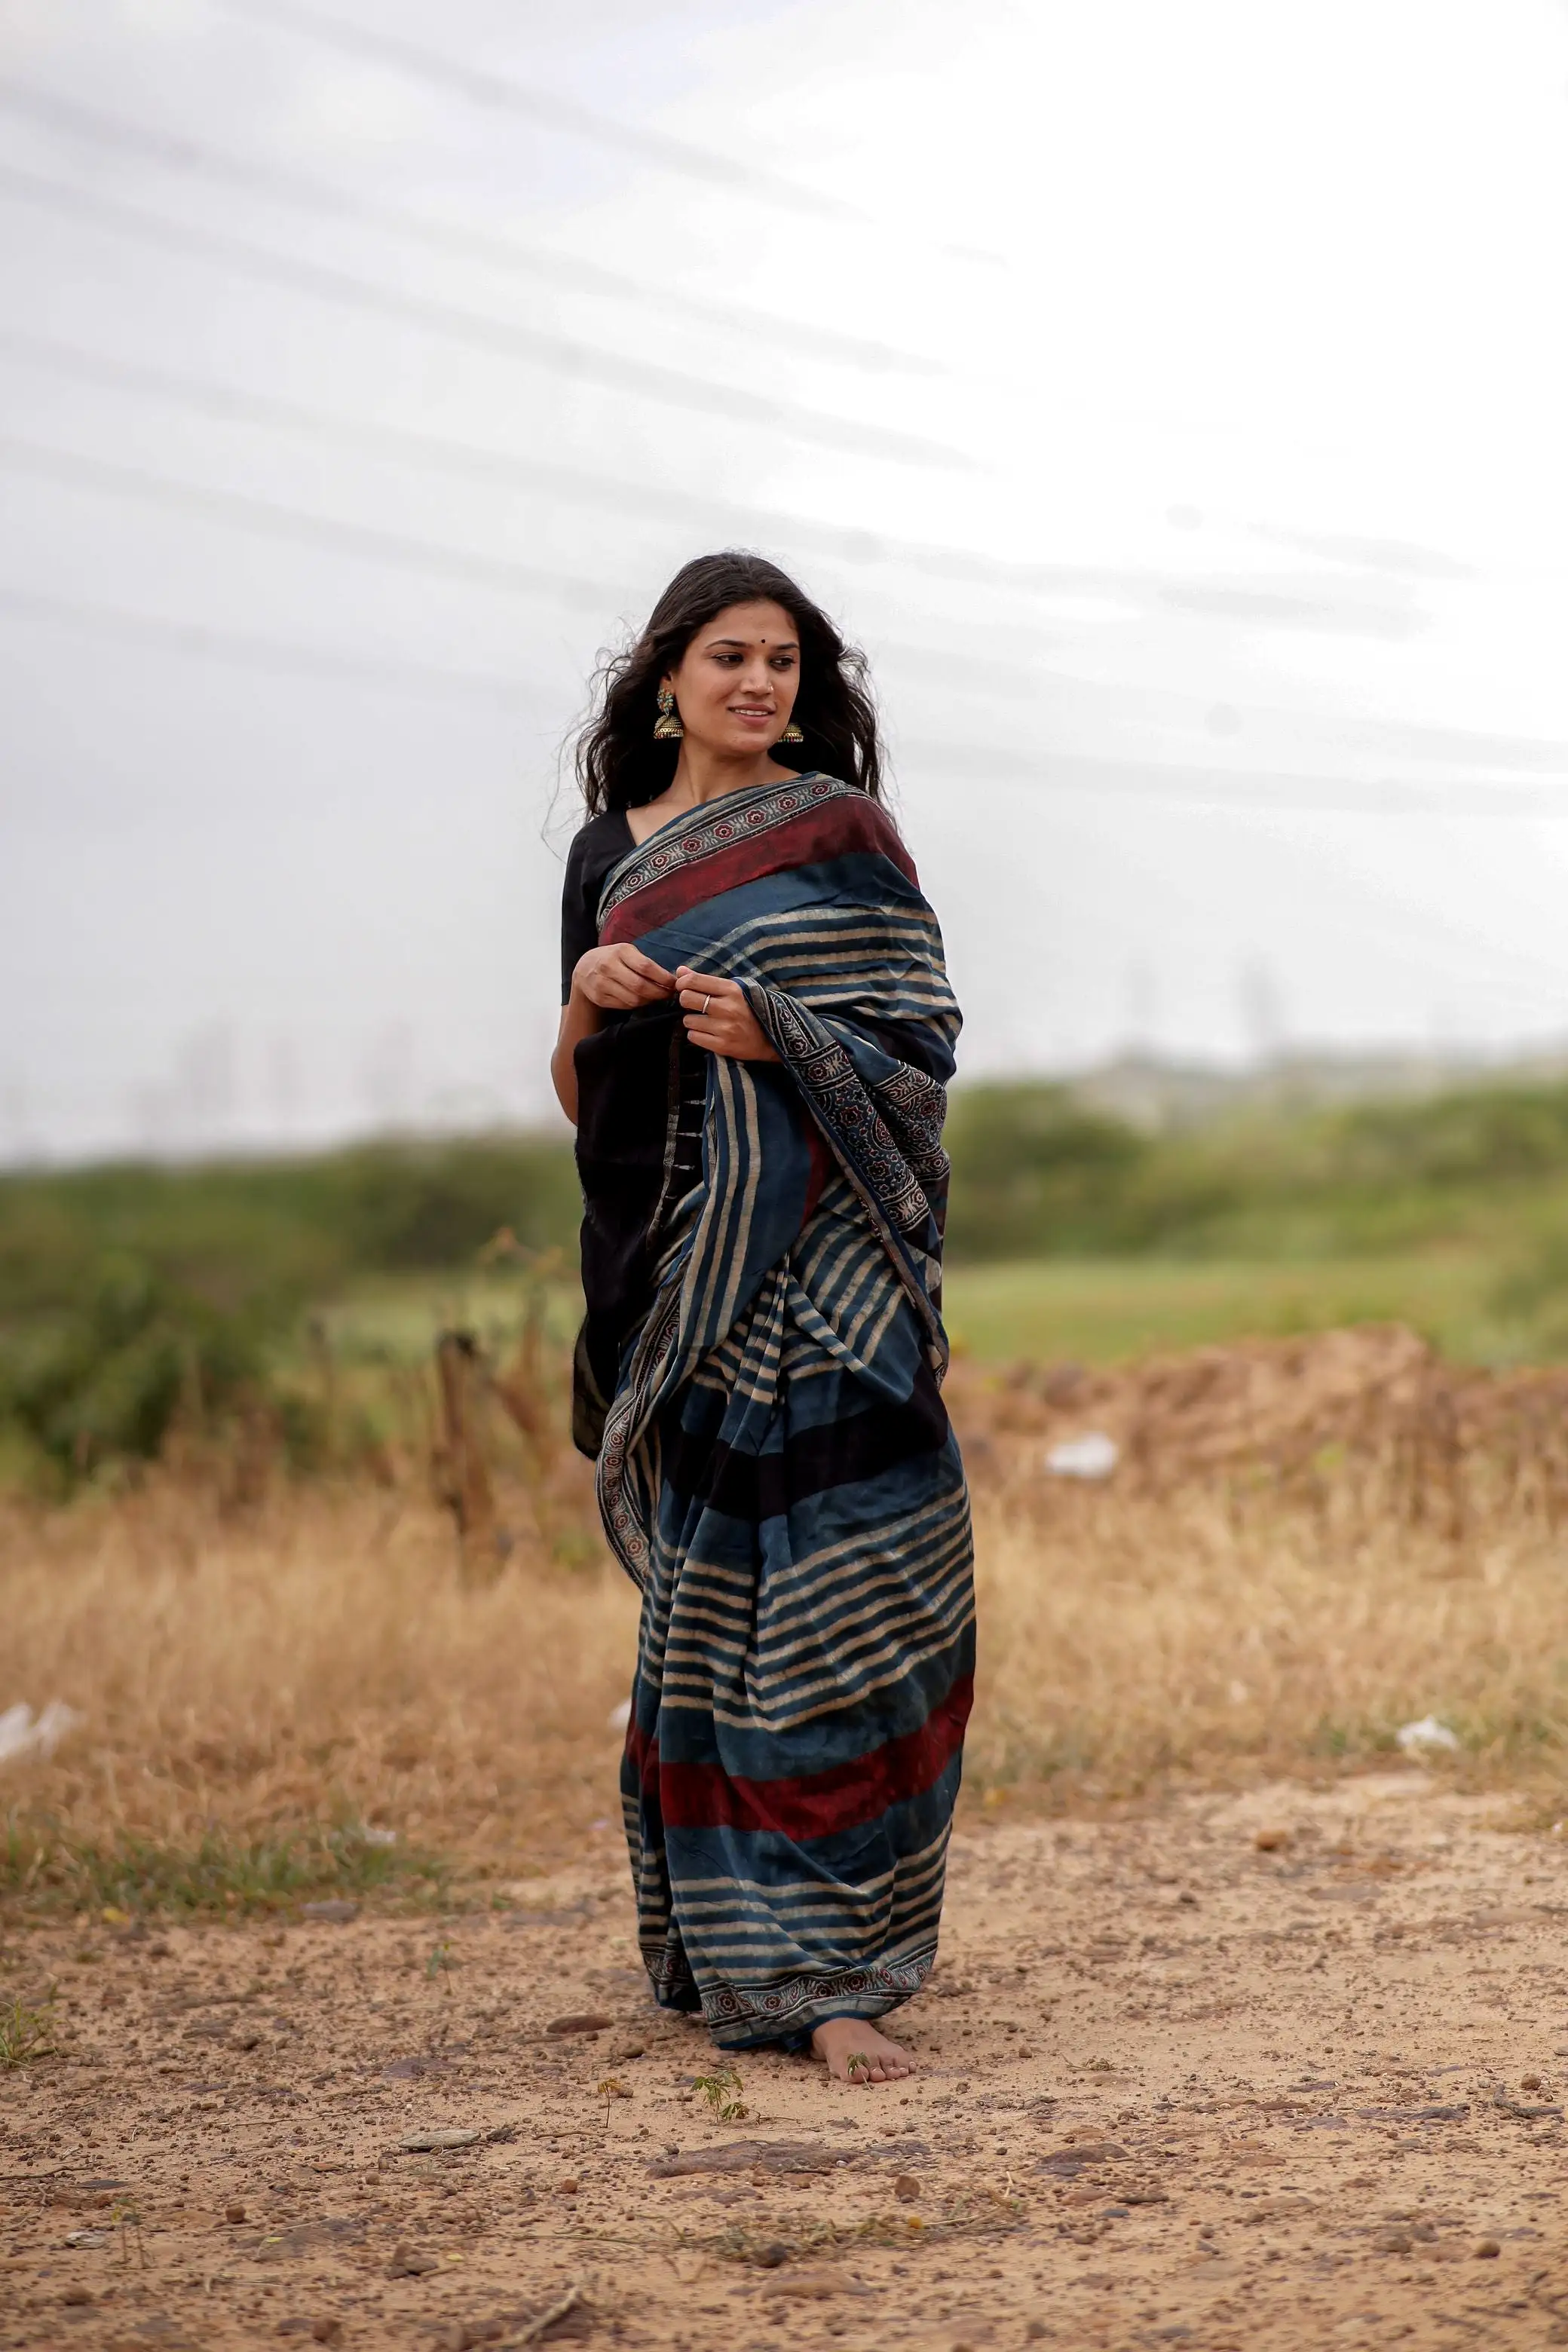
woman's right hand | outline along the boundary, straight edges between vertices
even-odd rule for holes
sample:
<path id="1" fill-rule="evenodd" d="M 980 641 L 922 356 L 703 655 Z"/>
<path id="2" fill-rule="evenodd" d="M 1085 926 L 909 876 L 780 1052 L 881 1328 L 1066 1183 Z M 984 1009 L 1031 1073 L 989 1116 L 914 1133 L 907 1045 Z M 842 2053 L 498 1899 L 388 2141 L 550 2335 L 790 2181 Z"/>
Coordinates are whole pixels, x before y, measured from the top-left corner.
<path id="1" fill-rule="evenodd" d="M 670 998 L 675 992 L 675 976 L 627 942 L 589 950 L 578 961 L 573 971 L 572 993 L 601 1010 L 627 1010 Z"/>

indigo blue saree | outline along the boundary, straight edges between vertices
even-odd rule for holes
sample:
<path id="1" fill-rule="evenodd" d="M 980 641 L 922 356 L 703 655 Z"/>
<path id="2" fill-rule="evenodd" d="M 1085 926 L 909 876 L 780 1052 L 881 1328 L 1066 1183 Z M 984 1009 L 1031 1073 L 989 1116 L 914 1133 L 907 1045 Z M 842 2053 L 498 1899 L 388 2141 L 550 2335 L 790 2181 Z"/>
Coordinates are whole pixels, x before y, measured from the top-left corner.
<path id="1" fill-rule="evenodd" d="M 630 940 L 669 971 L 680 964 L 739 981 L 779 1062 L 746 1064 L 691 1048 L 672 1006 L 615 1016 L 577 1047 L 586 1320 L 576 1360 L 575 1434 L 597 1460 L 597 1493 L 609 1543 L 643 1595 L 637 1669 L 621 1781 L 643 1958 L 660 2004 L 701 2014 L 721 2047 L 799 2042 L 828 2017 L 879 2017 L 920 1990 L 933 1960 L 974 1660 L 972 1542 L 964 1475 L 942 1399 L 941 1247 L 948 1166 L 940 1140 L 959 1024 L 936 923 L 897 831 L 879 806 L 833 777 L 811 775 L 745 789 L 675 820 L 612 866 L 597 906 L 601 943 Z"/>

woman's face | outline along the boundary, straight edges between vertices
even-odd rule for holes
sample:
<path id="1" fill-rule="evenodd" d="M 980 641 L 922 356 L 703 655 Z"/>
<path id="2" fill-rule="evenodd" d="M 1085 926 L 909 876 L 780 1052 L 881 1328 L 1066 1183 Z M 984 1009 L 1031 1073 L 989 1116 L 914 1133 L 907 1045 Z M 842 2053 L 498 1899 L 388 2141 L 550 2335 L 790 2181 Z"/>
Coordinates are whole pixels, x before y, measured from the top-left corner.
<path id="1" fill-rule="evenodd" d="M 697 632 L 677 668 L 660 683 L 673 688 L 684 733 L 689 740 L 717 753 L 732 756 L 765 751 L 776 742 L 789 722 L 799 682 L 799 645 L 795 623 L 783 606 L 766 600 L 730 606 Z"/>

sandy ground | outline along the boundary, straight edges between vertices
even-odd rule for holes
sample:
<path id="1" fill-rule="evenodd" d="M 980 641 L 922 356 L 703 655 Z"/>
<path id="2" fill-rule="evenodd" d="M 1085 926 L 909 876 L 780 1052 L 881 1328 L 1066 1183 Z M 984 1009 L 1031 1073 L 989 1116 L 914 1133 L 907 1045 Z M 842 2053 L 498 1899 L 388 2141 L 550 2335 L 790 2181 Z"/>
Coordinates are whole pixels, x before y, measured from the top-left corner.
<path id="1" fill-rule="evenodd" d="M 425 2347 L 561 2341 L 697 2347 L 1121 2346 L 1267 2347 L 1568 2344 L 1562 2085 L 1568 2083 L 1568 1841 L 1500 1829 L 1497 1801 L 1450 1796 L 1415 1772 L 1173 1803 L 1132 1821 L 986 1825 L 955 1845 L 944 1949 L 931 1989 L 902 2015 L 923 2069 L 915 2084 L 851 2092 L 783 2057 L 740 2061 L 744 2116 L 721 2120 L 692 2079 L 713 2066 L 704 2036 L 650 2011 L 637 1967 L 622 1862 L 603 1835 L 574 1870 L 517 1886 L 511 1912 L 437 1922 L 363 1917 L 263 1928 L 11 1930 L 4 1990 L 58 1989 L 60 2054 L 0 2076 L 1 2343 L 17 2347 L 211 2347 L 279 2340 Z M 441 2130 L 481 2135 L 453 2150 L 405 2150 L 406 2137 Z"/>

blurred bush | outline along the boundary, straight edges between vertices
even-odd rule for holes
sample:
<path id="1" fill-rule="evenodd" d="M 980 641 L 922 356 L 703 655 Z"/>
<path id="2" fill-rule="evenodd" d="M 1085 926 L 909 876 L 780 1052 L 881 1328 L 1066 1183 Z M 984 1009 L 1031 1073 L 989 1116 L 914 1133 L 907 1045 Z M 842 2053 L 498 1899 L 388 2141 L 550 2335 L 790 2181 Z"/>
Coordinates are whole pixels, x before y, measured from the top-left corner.
<path id="1" fill-rule="evenodd" d="M 1498 1240 L 1521 1223 L 1568 1216 L 1568 1087 L 1477 1088 L 1421 1100 L 1269 1114 L 1251 1112 L 1153 1137 L 1081 1108 L 1065 1087 L 1013 1083 L 955 1091 L 947 1139 L 954 1166 L 948 1236 L 955 1258 L 1152 1254 L 1266 1258 L 1341 1255 L 1403 1249 L 1464 1236 Z"/>
<path id="2" fill-rule="evenodd" d="M 259 1161 L 181 1168 L 131 1164 L 0 1178 L 0 1426 L 67 1481 L 117 1461 L 156 1458 L 177 1428 L 210 1438 L 245 1418 L 264 1420 L 281 1451 L 297 1465 L 323 1461 L 333 1450 L 332 1412 L 304 1394 L 286 1355 L 309 1307 L 339 1295 L 365 1275 L 465 1267 L 502 1226 L 526 1252 L 574 1244 L 580 1206 L 570 1146 L 525 1137 L 425 1145 L 379 1144 L 296 1161 Z"/>
<path id="3" fill-rule="evenodd" d="M 91 1268 L 82 1297 L 47 1318 L 32 1318 L 8 1335 L 0 1360 L 0 1406 L 54 1465 L 68 1475 L 83 1475 L 117 1458 L 155 1459 L 182 1414 L 194 1427 L 210 1428 L 266 1394 L 267 1301 L 221 1307 L 168 1280 L 133 1255 L 107 1255 Z"/>
<path id="4" fill-rule="evenodd" d="M 356 1274 L 462 1265 L 503 1224 L 527 1247 L 574 1246 L 580 1212 L 571 1146 L 552 1139 L 524 1137 L 426 1144 L 375 1144 L 298 1160 L 258 1160 L 180 1167 L 132 1163 L 0 1177 L 0 1318 L 78 1302 L 105 1251 L 125 1251 L 214 1306 L 232 1307 L 269 1289 L 320 1297 Z"/>
<path id="5" fill-rule="evenodd" d="M 1065 1088 L 1038 1084 L 986 1084 L 953 1092 L 946 1138 L 953 1170 L 948 1217 L 948 1245 L 954 1257 L 1001 1258 L 1104 1249 L 1116 1227 L 1125 1223 L 1125 1204 L 1154 1148 L 1125 1123 L 1081 1110 Z"/>
<path id="6" fill-rule="evenodd" d="M 379 1143 L 300 1160 L 174 1168 L 132 1164 L 0 1177 L 0 1455 L 21 1444 L 66 1480 L 113 1462 L 156 1457 L 180 1427 L 207 1433 L 261 1420 L 294 1465 L 323 1464 L 379 1441 L 375 1416 L 343 1391 L 306 1313 L 383 1277 L 473 1270 L 499 1232 L 521 1260 L 555 1250 L 571 1269 L 580 1207 L 570 1144 L 523 1134 L 430 1143 Z M 947 1134 L 953 1162 L 948 1242 L 954 1261 L 1152 1256 L 1310 1262 L 1466 1243 L 1497 1262 L 1494 1302 L 1515 1351 L 1568 1352 L 1568 1086 L 1476 1087 L 1425 1099 L 1266 1113 L 1255 1109 L 1153 1135 L 1086 1107 L 1064 1086 L 1016 1081 L 956 1089 Z"/>

